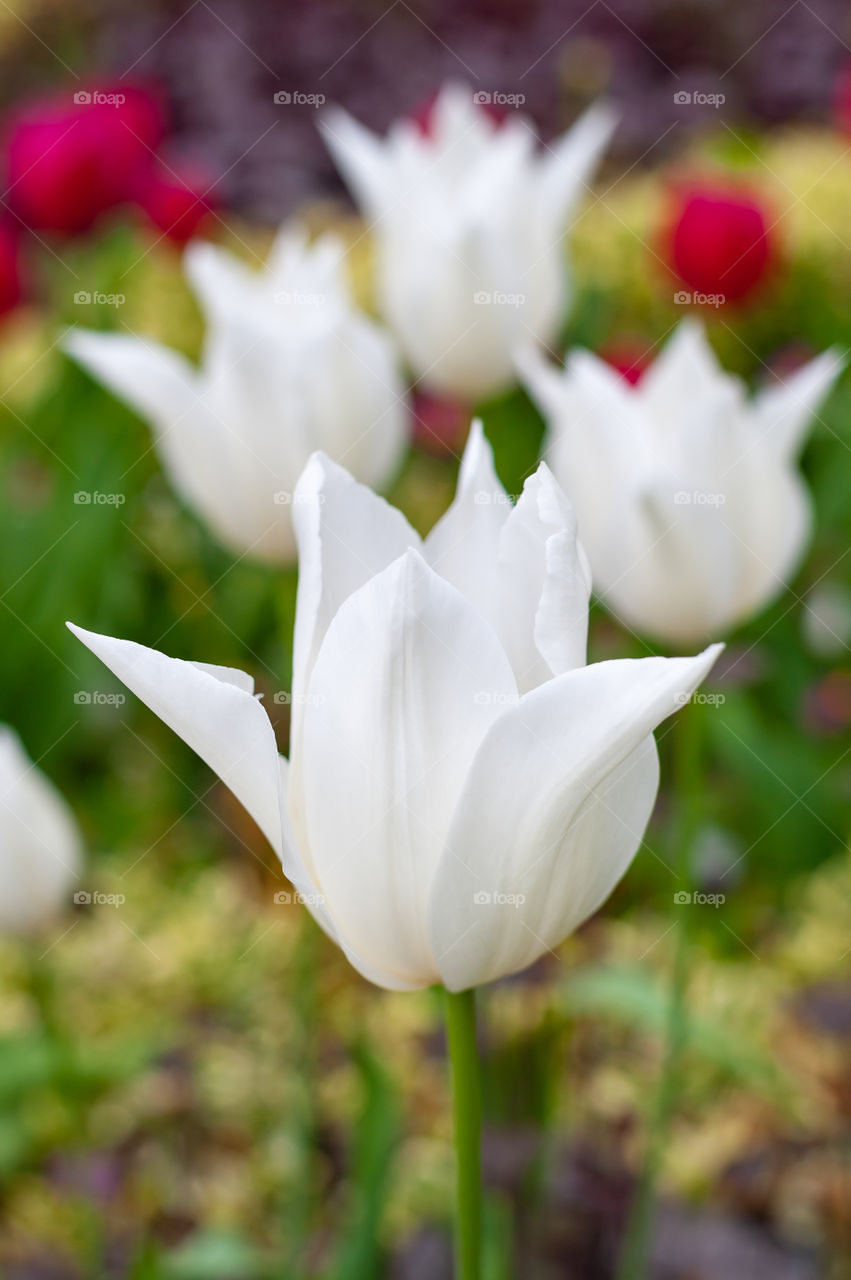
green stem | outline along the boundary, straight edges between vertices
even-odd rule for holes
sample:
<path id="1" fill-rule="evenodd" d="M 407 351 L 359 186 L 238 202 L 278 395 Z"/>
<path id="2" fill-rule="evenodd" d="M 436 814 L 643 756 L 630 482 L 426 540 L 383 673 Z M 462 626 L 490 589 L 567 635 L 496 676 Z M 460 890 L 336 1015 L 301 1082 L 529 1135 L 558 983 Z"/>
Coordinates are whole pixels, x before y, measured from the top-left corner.
<path id="1" fill-rule="evenodd" d="M 452 1072 L 456 1155 L 457 1163 L 456 1236 L 457 1280 L 480 1280 L 481 1267 L 482 1212 L 481 1153 L 481 1103 L 480 1072 L 476 1040 L 475 991 L 471 989 L 460 993 L 447 993 L 446 1013 L 449 1051 Z"/>
<path id="2" fill-rule="evenodd" d="M 647 1271 L 652 1235 L 657 1187 L 668 1139 L 680 1082 L 681 1064 L 689 1035 L 687 1002 L 691 951 L 689 904 L 678 903 L 674 895 L 676 946 L 671 975 L 662 1067 L 652 1108 L 645 1158 L 628 1222 L 617 1280 L 643 1280 Z M 677 894 L 692 891 L 691 852 L 700 819 L 700 801 L 703 706 L 693 702 L 679 713 L 674 732 L 674 779 L 675 799 L 673 829 L 673 847 Z"/>

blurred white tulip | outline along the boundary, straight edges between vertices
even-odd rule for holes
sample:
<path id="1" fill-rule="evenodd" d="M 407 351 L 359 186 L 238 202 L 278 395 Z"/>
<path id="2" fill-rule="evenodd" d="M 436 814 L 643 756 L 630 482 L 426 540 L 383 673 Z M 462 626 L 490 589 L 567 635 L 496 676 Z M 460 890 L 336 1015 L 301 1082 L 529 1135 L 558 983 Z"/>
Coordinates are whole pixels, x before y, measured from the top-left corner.
<path id="1" fill-rule="evenodd" d="M 826 661 L 846 657 L 851 647 L 851 591 L 843 584 L 836 582 L 820 582 L 814 586 L 805 599 L 801 623 L 804 641 L 812 654 Z"/>
<path id="2" fill-rule="evenodd" d="M 584 666 L 590 582 L 570 506 L 544 464 L 527 482 L 515 507 L 507 500 L 479 426 L 473 427 L 453 505 L 423 542 L 399 512 L 321 455 L 315 455 L 300 481 L 295 516 L 300 558 L 294 657 L 290 762 L 279 758 L 271 723 L 244 673 L 172 659 L 133 643 L 71 629 L 217 772 L 258 822 L 304 900 L 361 974 L 384 987 L 407 990 L 440 981 L 455 992 L 522 969 L 559 943 L 605 900 L 637 851 L 654 803 L 659 777 L 653 728 L 685 702 L 712 665 L 720 645 L 694 658 L 623 660 Z"/>
<path id="3" fill-rule="evenodd" d="M 431 107 L 427 129 L 409 118 L 398 121 L 382 140 L 339 109 L 325 111 L 321 126 L 327 145 L 367 220 L 376 245 L 378 297 L 382 313 L 398 336 L 415 376 L 428 389 L 478 402 L 517 381 L 511 354 L 519 341 L 553 342 L 568 307 L 569 293 L 563 237 L 588 189 L 587 184 L 616 123 L 612 111 L 601 105 L 593 106 L 570 130 L 539 151 L 533 125 L 516 110 L 498 123 L 480 103 L 482 95 L 461 84 L 446 84 Z"/>
<path id="4" fill-rule="evenodd" d="M 388 335 L 353 305 L 346 285 L 343 243 L 328 234 L 309 247 L 300 231 L 281 230 L 263 270 L 258 272 L 222 249 L 201 240 L 190 245 L 183 261 L 208 326 L 200 368 L 169 348 L 131 336 L 72 330 L 65 343 L 70 354 L 150 422 L 161 461 L 177 491 L 231 551 L 285 564 L 296 557 L 291 510 L 296 483 L 311 453 L 320 448 L 370 485 L 383 486 L 400 462 L 408 431 L 408 413 L 394 349 Z"/>
<path id="5" fill-rule="evenodd" d="M 721 369 L 698 321 L 684 321 L 635 387 L 601 359 L 582 349 L 569 354 L 565 369 L 556 368 L 529 347 L 518 358 L 521 375 L 548 423 L 547 459 L 576 509 L 580 533 L 590 558 L 596 589 L 605 604 L 626 626 L 675 644 L 695 644 L 725 633 L 761 609 L 784 589 L 799 563 L 811 530 L 809 495 L 797 466 L 797 455 L 814 416 L 844 364 L 837 350 L 826 351 L 780 383 L 748 399 L 743 382 Z"/>
<path id="6" fill-rule="evenodd" d="M 68 805 L 52 783 L 29 759 L 16 733 L 10 727 L 0 725 L 0 931 L 22 934 L 35 931 L 49 924 L 52 918 L 72 903 L 72 887 L 79 874 L 82 860 L 82 843 L 75 819 Z"/>

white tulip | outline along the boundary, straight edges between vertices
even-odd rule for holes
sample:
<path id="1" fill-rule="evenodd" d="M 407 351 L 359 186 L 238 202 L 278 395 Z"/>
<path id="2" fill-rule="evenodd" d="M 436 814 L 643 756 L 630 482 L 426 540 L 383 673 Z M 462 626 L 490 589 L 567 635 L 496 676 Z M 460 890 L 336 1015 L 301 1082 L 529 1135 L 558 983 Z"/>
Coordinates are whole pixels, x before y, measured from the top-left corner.
<path id="1" fill-rule="evenodd" d="M 528 480 L 516 507 L 507 500 L 479 426 L 474 426 L 464 457 L 457 498 L 424 542 L 400 513 L 319 454 L 301 478 L 295 514 L 300 560 L 295 636 L 290 761 L 279 758 L 270 721 L 243 672 L 182 662 L 129 642 L 71 629 L 214 769 L 246 807 L 278 852 L 285 872 L 358 971 L 384 987 L 407 990 L 438 982 L 458 991 L 521 969 L 558 944 L 606 899 L 639 847 L 658 789 L 658 760 L 652 729 L 686 700 L 715 660 L 719 645 L 694 658 L 611 661 L 584 666 L 589 580 L 570 506 L 544 465 Z"/>
<path id="2" fill-rule="evenodd" d="M 568 305 L 568 284 L 562 239 L 615 124 L 612 112 L 601 104 L 590 109 L 571 129 L 539 152 L 533 125 L 517 112 L 498 124 L 476 103 L 479 96 L 463 85 L 447 84 L 436 98 L 426 132 L 412 120 L 399 120 L 382 140 L 339 109 L 326 111 L 321 126 L 328 147 L 369 223 L 376 245 L 378 295 L 383 315 L 396 332 L 415 376 L 429 389 L 476 401 L 506 388 L 516 380 L 511 354 L 519 341 L 552 342 Z"/>
<path id="3" fill-rule="evenodd" d="M 67 337 L 67 351 L 151 423 L 159 456 L 176 490 L 231 551 L 285 564 L 296 557 L 291 508 L 296 482 L 311 454 L 319 448 L 372 486 L 384 485 L 398 464 L 406 442 L 408 413 L 394 349 L 388 335 L 352 305 L 345 278 L 343 244 L 328 234 L 309 247 L 300 231 L 281 230 L 263 271 L 257 272 L 221 248 L 199 240 L 188 247 L 184 260 L 186 272 L 203 310 L 207 327 L 200 368 L 170 348 L 131 336 L 74 331 Z"/>
<path id="4" fill-rule="evenodd" d="M 686 320 L 634 387 L 589 351 L 572 351 L 564 369 L 557 369 L 529 348 L 517 359 L 526 384 L 548 423 L 548 462 L 575 506 L 580 533 L 589 555 L 597 591 L 608 608 L 629 627 L 675 644 L 695 644 L 722 634 L 760 610 L 786 587 L 808 542 L 811 504 L 795 459 L 816 412 L 841 369 L 843 360 L 834 349 L 821 354 L 782 382 L 748 399 L 743 382 L 721 369 L 697 321 Z"/>
<path id="5" fill-rule="evenodd" d="M 80 834 L 69 806 L 48 778 L 31 762 L 15 732 L 7 726 L 0 726 L 0 932 L 26 933 L 38 930 L 72 902 L 72 886 L 79 874 L 82 859 Z"/>

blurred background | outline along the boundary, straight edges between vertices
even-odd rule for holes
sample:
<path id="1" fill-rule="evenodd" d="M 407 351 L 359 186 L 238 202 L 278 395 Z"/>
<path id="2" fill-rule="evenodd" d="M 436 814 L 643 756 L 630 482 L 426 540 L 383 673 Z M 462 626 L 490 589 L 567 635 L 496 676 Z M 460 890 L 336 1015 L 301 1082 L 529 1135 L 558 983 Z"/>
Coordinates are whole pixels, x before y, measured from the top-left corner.
<path id="1" fill-rule="evenodd" d="M 71 324 L 152 335 L 195 357 L 201 321 L 180 269 L 183 244 L 204 235 L 249 256 L 263 251 L 279 221 L 297 212 L 317 229 L 333 224 L 351 239 L 353 283 L 368 308 L 369 248 L 315 126 L 322 104 L 336 102 L 382 133 L 396 117 L 421 114 L 446 78 L 517 96 L 546 141 L 564 130 L 588 102 L 606 94 L 622 113 L 601 177 L 569 233 L 577 297 L 563 339 L 596 349 L 633 380 L 680 315 L 679 287 L 711 293 L 706 246 L 720 246 L 740 267 L 725 279 L 726 304 L 703 315 L 722 363 L 758 387 L 832 344 L 851 347 L 851 11 L 841 0 L 738 4 L 724 0 L 472 0 L 150 3 L 10 2 L 0 6 L 2 209 L 0 221 L 0 599 L 4 632 L 0 714 L 72 805 L 87 845 L 82 897 L 36 939 L 0 939 L 0 1274 L 7 1280 L 245 1280 L 271 1276 L 440 1280 L 451 1275 L 452 1152 L 440 1003 L 433 991 L 395 997 L 366 986 L 291 900 L 272 851 L 236 802 L 194 755 L 65 632 L 64 621 L 253 673 L 285 746 L 294 578 L 228 556 L 180 504 L 160 472 L 145 424 L 63 357 L 59 343 Z M 664 1160 L 651 1274 L 667 1280 L 724 1276 L 800 1280 L 851 1277 L 851 865 L 847 848 L 851 786 L 851 389 L 844 378 L 815 422 L 803 463 L 816 502 L 816 538 L 791 591 L 732 640 L 712 686 L 706 816 L 694 852 L 697 884 L 726 901 L 695 910 L 688 1063 Z M 641 1161 L 649 1099 L 659 1071 L 672 947 L 664 785 L 645 846 L 613 900 L 558 955 L 483 993 L 489 1277 L 609 1278 Z M 425 531 L 449 503 L 470 407 L 421 398 L 413 448 L 391 497 Z M 480 407 L 506 489 L 516 494 L 538 455 L 543 423 L 518 391 Z M 600 609 L 591 617 L 591 659 L 645 651 Z M 132 114 L 138 155 L 114 129 L 117 112 Z M 750 245 L 756 218 L 761 252 L 742 258 L 742 219 Z M 663 781 L 670 773 L 668 730 L 662 726 Z M 125 99 L 96 111 L 98 93 Z"/>

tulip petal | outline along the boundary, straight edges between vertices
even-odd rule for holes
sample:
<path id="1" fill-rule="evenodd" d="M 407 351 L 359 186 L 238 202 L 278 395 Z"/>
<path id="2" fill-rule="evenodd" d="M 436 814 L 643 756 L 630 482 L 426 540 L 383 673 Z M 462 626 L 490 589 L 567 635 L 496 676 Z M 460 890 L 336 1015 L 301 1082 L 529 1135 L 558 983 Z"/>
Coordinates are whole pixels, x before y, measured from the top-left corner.
<path id="1" fill-rule="evenodd" d="M 539 347 L 527 342 L 519 346 L 514 353 L 514 363 L 521 382 L 544 418 L 546 431 L 545 446 L 549 445 L 552 420 L 562 417 L 566 398 L 564 379 L 565 370 L 546 357 Z"/>
<path id="2" fill-rule="evenodd" d="M 571 671 L 525 696 L 518 707 L 507 711 L 485 737 L 468 776 L 434 880 L 429 909 L 429 933 L 443 982 L 451 990 L 461 990 L 521 969 L 558 944 L 600 905 L 623 873 L 639 845 L 653 805 L 658 775 L 651 730 L 683 703 L 707 673 L 722 647 L 716 645 L 694 658 L 617 660 Z M 490 895 L 490 903 L 476 902 L 476 894 Z"/>
<path id="3" fill-rule="evenodd" d="M 380 216 L 394 196 L 383 140 L 364 127 L 341 108 L 329 108 L 322 113 L 319 123 L 320 132 L 332 157 L 359 205 L 373 218 Z"/>
<path id="4" fill-rule="evenodd" d="M 468 767 L 485 732 L 518 697 L 511 670 L 494 632 L 456 590 L 434 573 L 412 549 L 345 601 L 329 628 L 313 669 L 304 716 L 304 788 L 311 855 L 333 918 L 360 953 L 398 982 L 424 986 L 438 978 L 426 932 L 425 915 L 430 883 Z"/>
<path id="5" fill-rule="evenodd" d="M 798 453 L 818 411 L 845 366 L 847 356 L 837 348 L 830 348 L 795 371 L 778 386 L 772 386 L 760 392 L 755 398 L 753 406 L 757 431 L 767 447 L 777 456 L 791 460 Z"/>
<path id="6" fill-rule="evenodd" d="M 305 896 L 318 892 L 291 837 L 283 808 L 279 757 L 272 725 L 260 701 L 253 694 L 253 681 L 245 673 L 175 659 L 136 643 L 92 633 L 69 623 L 69 629 L 138 697 L 193 749 L 228 787 L 253 818 L 280 858 L 284 872 Z"/>
<path id="7" fill-rule="evenodd" d="M 472 425 L 462 461 L 457 491 L 450 507 L 425 540 L 426 559 L 433 568 L 463 594 L 493 626 L 504 645 L 521 691 L 585 661 L 590 573 L 585 556 L 576 542 L 576 520 L 571 506 L 544 464 L 526 483 L 517 506 L 513 507 L 494 469 L 492 452 L 478 419 Z"/>
<path id="8" fill-rule="evenodd" d="M 589 107 L 571 128 L 550 144 L 542 160 L 539 181 L 539 193 L 540 205 L 556 229 L 563 229 L 566 221 L 571 218 L 580 201 L 590 193 L 589 183 L 602 154 L 610 140 L 618 121 L 618 113 L 606 103 L 598 102 Z"/>
<path id="9" fill-rule="evenodd" d="M 558 674 L 585 664 L 591 576 L 587 558 L 578 540 L 575 512 L 545 463 L 526 482 L 517 506 L 512 510 L 502 532 L 499 551 L 500 623 L 497 629 L 509 655 L 521 691 L 526 691 Z"/>
<path id="10" fill-rule="evenodd" d="M 292 509 L 299 552 L 299 574 L 294 641 L 293 676 L 294 712 L 306 693 L 312 668 L 331 621 L 348 596 L 397 559 L 410 547 L 419 547 L 421 539 L 400 512 L 320 452 L 311 457 L 297 485 Z"/>
<path id="11" fill-rule="evenodd" d="M 221 429 L 212 413 L 199 372 L 181 354 L 157 343 L 125 335 L 74 330 L 65 337 L 64 349 L 91 374 L 147 421 L 152 428 L 157 450 L 173 484 L 187 505 L 202 514 L 225 507 L 227 496 L 222 490 L 224 476 L 212 444 Z"/>
<path id="12" fill-rule="evenodd" d="M 65 350 L 95 378 L 103 383 L 137 413 L 163 430 L 167 430 L 174 420 L 184 415 L 190 417 L 198 411 L 197 371 L 184 356 L 158 343 L 122 334 L 102 333 L 73 329 L 66 334 L 63 345 Z"/>
<path id="13" fill-rule="evenodd" d="M 235 309 L 243 309 L 247 298 L 254 296 L 259 302 L 264 284 L 264 273 L 255 269 L 234 254 L 206 240 L 196 239 L 188 245 L 183 256 L 183 266 L 188 281 L 197 298 L 208 324 L 218 324 L 226 321 Z"/>
<path id="14" fill-rule="evenodd" d="M 489 619 L 493 619 L 499 539 L 511 509 L 511 502 L 496 473 L 491 448 L 484 436 L 481 420 L 475 419 L 471 425 L 461 464 L 456 492 L 450 506 L 425 539 L 426 558 L 433 569 L 450 583 Z"/>
<path id="15" fill-rule="evenodd" d="M 27 756 L 19 739 L 11 728 L 2 724 L 0 731 L 0 927 L 4 932 L 25 933 L 42 928 L 64 907 L 70 906 L 72 884 L 79 877 L 82 855 L 80 834 L 73 814 L 64 798 Z"/>

